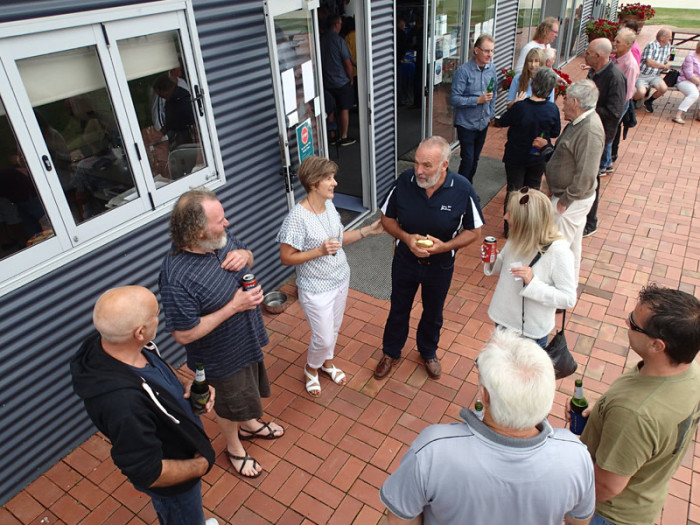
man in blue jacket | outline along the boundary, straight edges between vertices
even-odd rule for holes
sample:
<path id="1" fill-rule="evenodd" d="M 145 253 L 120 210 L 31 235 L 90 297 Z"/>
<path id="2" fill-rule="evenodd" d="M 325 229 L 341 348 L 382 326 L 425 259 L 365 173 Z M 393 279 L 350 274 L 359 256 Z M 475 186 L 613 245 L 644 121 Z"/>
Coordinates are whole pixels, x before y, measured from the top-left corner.
<path id="1" fill-rule="evenodd" d="M 193 414 L 188 398 L 191 382 L 180 382 L 171 367 L 163 361 L 152 341 L 157 331 L 159 309 L 156 297 L 148 289 L 138 286 L 127 286 L 106 291 L 95 304 L 93 322 L 98 332 L 87 338 L 70 363 L 74 391 L 83 401 L 89 416 L 95 425 L 112 443 L 111 455 L 115 464 L 137 489 L 148 494 L 151 498 L 161 525 L 219 525 L 214 517 L 205 521 L 202 507 L 201 478 L 209 471 L 215 460 L 215 453 L 198 417 Z M 206 406 L 207 413 L 212 409 L 215 393 L 210 387 L 210 399 Z"/>
<path id="2" fill-rule="evenodd" d="M 450 102 L 455 108 L 455 124 L 460 144 L 461 161 L 458 172 L 472 182 L 477 169 L 479 157 L 485 141 L 490 120 L 495 117 L 495 96 L 497 88 L 496 70 L 491 63 L 494 51 L 494 40 L 492 36 L 484 34 L 477 38 L 474 48 L 474 58 L 461 66 L 456 70 L 453 78 Z"/>

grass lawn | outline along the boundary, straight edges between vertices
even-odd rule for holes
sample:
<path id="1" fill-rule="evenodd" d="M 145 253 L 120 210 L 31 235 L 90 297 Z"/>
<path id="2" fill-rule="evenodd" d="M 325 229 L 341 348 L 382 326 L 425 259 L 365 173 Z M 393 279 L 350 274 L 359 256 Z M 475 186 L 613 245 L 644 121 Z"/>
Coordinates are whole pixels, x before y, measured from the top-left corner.
<path id="1" fill-rule="evenodd" d="M 646 22 L 649 24 L 658 25 L 666 25 L 675 26 L 681 28 L 695 28 L 700 29 L 700 9 L 686 9 L 664 8 L 655 8 L 656 14 L 653 18 Z"/>

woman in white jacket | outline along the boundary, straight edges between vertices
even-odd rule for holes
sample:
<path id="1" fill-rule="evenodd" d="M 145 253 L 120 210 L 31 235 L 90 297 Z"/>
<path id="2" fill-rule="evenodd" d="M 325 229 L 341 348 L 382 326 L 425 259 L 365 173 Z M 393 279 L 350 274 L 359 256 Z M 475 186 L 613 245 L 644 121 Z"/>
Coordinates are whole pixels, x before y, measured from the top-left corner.
<path id="1" fill-rule="evenodd" d="M 507 211 L 504 217 L 510 224 L 509 239 L 493 264 L 485 263 L 484 275 L 500 274 L 488 312 L 490 318 L 498 325 L 515 331 L 534 340 L 544 348 L 549 334 L 554 327 L 556 310 L 572 308 L 576 301 L 576 287 L 573 255 L 568 243 L 559 232 L 555 224 L 553 207 L 549 199 L 541 191 L 525 188 L 510 194 Z M 539 252 L 540 257 L 535 263 L 531 263 Z"/>

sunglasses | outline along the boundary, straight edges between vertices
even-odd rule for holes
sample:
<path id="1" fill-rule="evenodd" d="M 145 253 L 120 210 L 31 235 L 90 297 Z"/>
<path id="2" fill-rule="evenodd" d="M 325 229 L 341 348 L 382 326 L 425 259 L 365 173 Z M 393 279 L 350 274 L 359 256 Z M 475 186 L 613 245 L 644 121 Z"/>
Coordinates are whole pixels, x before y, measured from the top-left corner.
<path id="1" fill-rule="evenodd" d="M 519 201 L 520 206 L 521 205 L 527 205 L 528 202 L 530 197 L 529 192 L 529 187 L 524 187 L 519 190 L 519 191 L 522 195 Z"/>
<path id="2" fill-rule="evenodd" d="M 631 329 L 636 332 L 641 333 L 648 336 L 649 337 L 653 337 L 651 334 L 641 327 L 635 323 L 632 312 L 631 311 L 628 317 L 628 321 Z"/>

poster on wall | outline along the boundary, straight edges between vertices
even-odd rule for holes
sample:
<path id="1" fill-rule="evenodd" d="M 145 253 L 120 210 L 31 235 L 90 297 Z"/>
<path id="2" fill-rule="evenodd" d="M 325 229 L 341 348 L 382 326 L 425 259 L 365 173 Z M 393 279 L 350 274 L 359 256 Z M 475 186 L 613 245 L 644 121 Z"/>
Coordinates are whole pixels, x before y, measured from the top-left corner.
<path id="1" fill-rule="evenodd" d="M 442 83 L 443 73 L 443 59 L 441 58 L 435 60 L 434 67 L 434 85 L 438 85 L 438 84 Z"/>
<path id="2" fill-rule="evenodd" d="M 298 150 L 299 162 L 300 164 L 308 157 L 312 156 L 314 152 L 312 132 L 311 119 L 308 119 L 297 126 L 296 130 Z"/>

